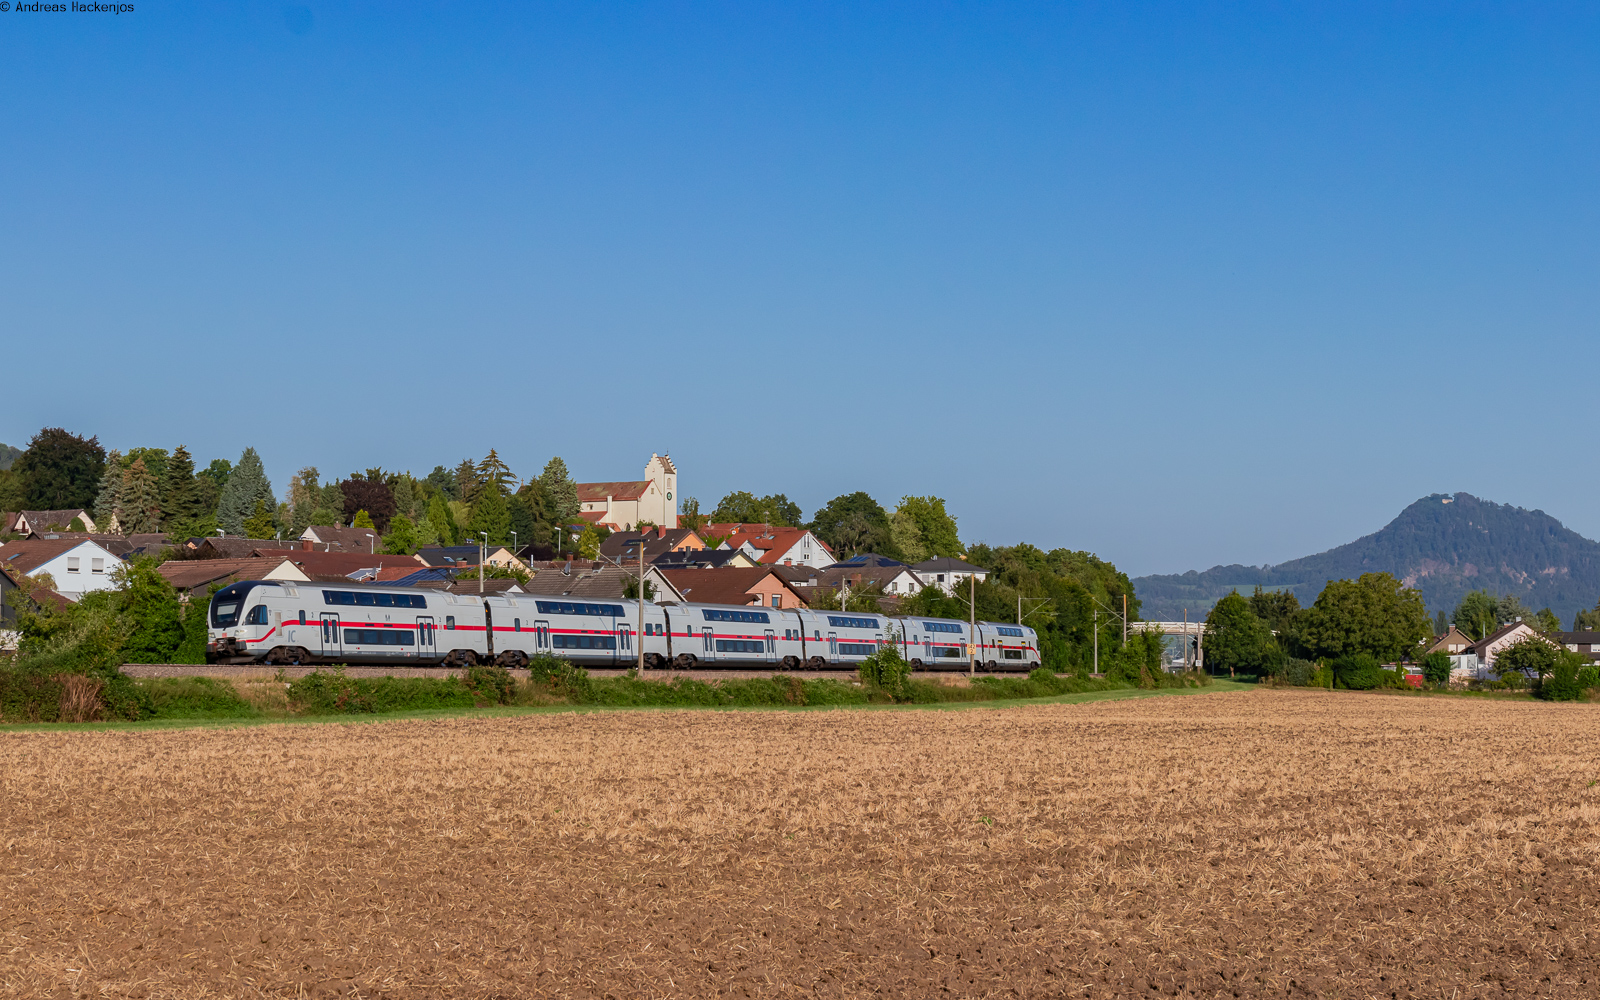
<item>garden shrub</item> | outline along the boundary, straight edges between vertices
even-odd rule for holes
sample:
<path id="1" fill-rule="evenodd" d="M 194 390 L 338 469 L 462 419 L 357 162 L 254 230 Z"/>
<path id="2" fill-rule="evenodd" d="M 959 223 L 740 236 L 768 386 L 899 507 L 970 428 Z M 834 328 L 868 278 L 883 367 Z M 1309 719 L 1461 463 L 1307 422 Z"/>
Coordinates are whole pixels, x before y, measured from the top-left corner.
<path id="1" fill-rule="evenodd" d="M 1316 662 L 1297 658 L 1288 658 L 1285 663 L 1281 677 L 1288 684 L 1296 686 L 1316 686 L 1319 666 Z"/>
<path id="2" fill-rule="evenodd" d="M 1580 688 L 1586 690 L 1600 687 L 1600 666 L 1590 664 L 1582 667 L 1576 672 L 1576 679 Z"/>
<path id="3" fill-rule="evenodd" d="M 477 707 L 480 697 L 457 678 L 349 678 L 340 669 L 333 672 L 316 671 L 290 684 L 287 693 L 290 704 L 298 711 L 308 714 L 362 714 Z"/>
<path id="4" fill-rule="evenodd" d="M 1334 660 L 1330 665 L 1339 686 L 1352 690 L 1370 690 L 1386 685 L 1383 671 L 1375 658 L 1370 655 L 1358 653 L 1345 655 Z"/>
<path id="5" fill-rule="evenodd" d="M 1542 679 L 1534 693 L 1539 699 L 1554 701 L 1576 701 L 1582 696 L 1584 689 L 1578 678 L 1582 656 L 1563 650 L 1556 661 L 1550 674 Z"/>
<path id="6" fill-rule="evenodd" d="M 476 665 L 467 668 L 460 678 L 460 683 L 484 701 L 490 704 L 506 705 L 512 702 L 516 687 L 514 679 L 506 668 L 493 665 Z"/>
<path id="7" fill-rule="evenodd" d="M 1420 661 L 1425 681 L 1431 684 L 1440 685 L 1449 683 L 1452 667 L 1451 657 L 1443 652 L 1433 652 L 1424 656 Z"/>

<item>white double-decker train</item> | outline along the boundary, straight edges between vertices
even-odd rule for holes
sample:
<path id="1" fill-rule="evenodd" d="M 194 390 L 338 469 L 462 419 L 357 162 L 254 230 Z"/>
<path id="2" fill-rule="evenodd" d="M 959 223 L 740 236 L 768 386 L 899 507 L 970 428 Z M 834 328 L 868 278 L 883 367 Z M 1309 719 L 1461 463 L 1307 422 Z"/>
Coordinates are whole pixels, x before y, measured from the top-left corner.
<path id="1" fill-rule="evenodd" d="M 658 604 L 628 600 L 579 600 L 525 594 L 469 595 L 414 588 L 244 580 L 216 593 L 209 608 L 208 663 L 441 665 L 446 667 L 488 663 L 520 668 L 539 655 L 556 655 L 582 667 L 635 665 L 641 647 L 647 668 L 720 667 L 790 669 L 852 668 L 889 640 L 900 643 L 902 655 L 918 669 L 966 669 L 973 661 L 986 670 L 1030 670 L 1040 664 L 1037 633 L 1027 626 L 863 613 L 701 604 Z"/>

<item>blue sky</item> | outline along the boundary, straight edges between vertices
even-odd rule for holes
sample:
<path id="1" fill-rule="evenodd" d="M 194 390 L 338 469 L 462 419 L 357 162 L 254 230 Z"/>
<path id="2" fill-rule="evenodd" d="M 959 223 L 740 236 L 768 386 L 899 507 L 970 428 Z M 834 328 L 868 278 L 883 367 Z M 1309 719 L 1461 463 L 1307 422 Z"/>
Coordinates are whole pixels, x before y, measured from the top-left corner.
<path id="1" fill-rule="evenodd" d="M 20 445 L 42 425 L 63 425 L 117 447 L 187 445 L 203 460 L 257 447 L 279 489 L 301 464 L 340 474 L 374 465 L 421 473 L 496 449 L 526 476 L 560 453 L 580 479 L 636 478 L 652 450 L 672 452 L 686 493 L 710 504 L 730 489 L 786 493 L 810 512 L 841 491 L 945 496 L 967 540 L 1091 549 L 1134 574 L 1293 559 L 1375 530 L 1416 497 L 1456 489 L 1549 512 L 1590 537 L 1600 536 L 1593 362 L 1600 280 L 1600 8 L 1588 5 L 1340 4 L 194 4 L 138 0 L 131 14 L 0 14 L 0 366 L 6 374 L 0 441 Z"/>

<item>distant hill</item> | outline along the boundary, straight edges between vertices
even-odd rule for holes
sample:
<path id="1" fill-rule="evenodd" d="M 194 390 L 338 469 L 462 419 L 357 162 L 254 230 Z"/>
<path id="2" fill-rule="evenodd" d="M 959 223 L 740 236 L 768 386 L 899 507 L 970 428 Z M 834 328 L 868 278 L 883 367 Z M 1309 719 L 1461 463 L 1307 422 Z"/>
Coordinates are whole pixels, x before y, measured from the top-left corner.
<path id="1" fill-rule="evenodd" d="M 0 471 L 5 471 L 10 469 L 17 458 L 23 454 L 23 449 L 18 448 L 0 443 Z"/>
<path id="2" fill-rule="evenodd" d="M 1132 581 L 1147 620 L 1179 620 L 1186 607 L 1191 621 L 1204 616 L 1216 601 L 1235 588 L 1248 595 L 1255 586 L 1294 592 L 1303 607 L 1311 604 L 1329 579 L 1354 578 L 1366 572 L 1389 572 L 1422 592 L 1430 613 L 1453 610 L 1463 595 L 1474 588 L 1515 595 L 1534 610 L 1550 606 L 1568 628 L 1577 610 L 1593 608 L 1600 597 L 1600 543 L 1584 538 L 1543 512 L 1488 502 L 1465 493 L 1431 495 L 1412 503 L 1380 531 L 1328 551 L 1273 566 L 1217 566 L 1203 572 L 1140 577 Z"/>

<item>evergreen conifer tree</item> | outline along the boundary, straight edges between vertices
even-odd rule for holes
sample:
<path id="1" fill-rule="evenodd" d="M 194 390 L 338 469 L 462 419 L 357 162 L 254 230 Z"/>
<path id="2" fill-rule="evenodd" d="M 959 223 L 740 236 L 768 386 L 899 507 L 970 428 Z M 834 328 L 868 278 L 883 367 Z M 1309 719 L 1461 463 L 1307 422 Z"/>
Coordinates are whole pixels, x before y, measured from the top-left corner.
<path id="1" fill-rule="evenodd" d="M 397 515 L 404 516 L 414 524 L 417 502 L 412 477 L 408 474 L 397 476 L 391 488 Z"/>
<path id="2" fill-rule="evenodd" d="M 391 520 L 389 533 L 383 536 L 384 549 L 387 553 L 405 555 L 415 552 L 418 547 L 416 526 L 406 514 L 398 514 Z"/>
<path id="3" fill-rule="evenodd" d="M 363 510 L 358 510 L 353 518 L 351 526 L 355 528 L 362 528 L 376 530 L 376 526 L 367 511 Z"/>
<path id="4" fill-rule="evenodd" d="M 121 465 L 121 454 L 116 450 L 112 450 L 108 455 L 94 506 L 94 516 L 98 526 L 102 531 L 115 532 L 120 530 L 123 484 L 125 471 Z"/>
<path id="5" fill-rule="evenodd" d="M 493 484 L 499 487 L 503 493 L 509 495 L 516 485 L 516 478 L 506 464 L 498 456 L 496 450 L 491 448 L 490 452 L 478 465 L 475 471 L 477 479 L 481 484 Z"/>
<path id="6" fill-rule="evenodd" d="M 270 513 L 276 506 L 276 501 L 258 454 L 253 447 L 246 447 L 223 488 L 217 510 L 217 522 L 228 534 L 243 535 L 245 531 L 245 521 L 255 517 L 258 503 L 264 505 L 270 520 Z"/>
<path id="7" fill-rule="evenodd" d="M 470 505 L 475 501 L 481 484 L 476 465 L 469 460 L 463 460 L 456 468 L 454 476 L 457 486 L 457 494 L 460 502 Z"/>
<path id="8" fill-rule="evenodd" d="M 273 518 L 273 512 L 264 499 L 258 498 L 252 516 L 244 521 L 243 528 L 246 537 L 251 538 L 264 539 L 273 537 L 276 531 Z"/>
<path id="9" fill-rule="evenodd" d="M 172 454 L 168 462 L 161 505 L 164 521 L 169 526 L 188 524 L 202 517 L 208 512 L 203 509 L 198 485 L 195 480 L 194 465 L 192 457 L 184 445 L 179 445 Z"/>
<path id="10" fill-rule="evenodd" d="M 159 531 L 161 522 L 161 512 L 159 488 L 154 477 L 146 467 L 143 458 L 134 461 L 124 474 L 119 519 L 123 531 L 128 534 Z"/>
<path id="11" fill-rule="evenodd" d="M 478 532 L 487 532 L 489 543 L 493 545 L 504 545 L 510 542 L 511 518 L 505 495 L 496 483 L 489 481 L 482 484 L 477 501 L 472 505 L 472 515 L 468 527 L 468 540 L 479 539 Z"/>
<path id="12" fill-rule="evenodd" d="M 557 456 L 550 459 L 539 478 L 551 520 L 558 525 L 566 525 L 576 518 L 580 510 L 576 484 L 569 475 L 567 467 L 561 457 Z"/>
<path id="13" fill-rule="evenodd" d="M 442 494 L 436 494 L 430 501 L 428 506 L 426 520 L 438 544 L 453 545 L 456 540 L 456 534 L 449 510 Z"/>

